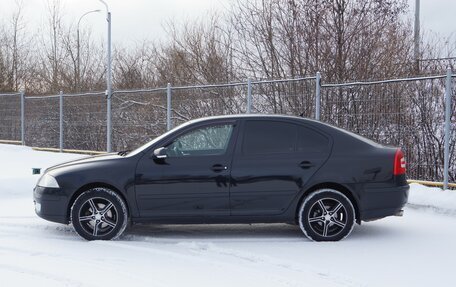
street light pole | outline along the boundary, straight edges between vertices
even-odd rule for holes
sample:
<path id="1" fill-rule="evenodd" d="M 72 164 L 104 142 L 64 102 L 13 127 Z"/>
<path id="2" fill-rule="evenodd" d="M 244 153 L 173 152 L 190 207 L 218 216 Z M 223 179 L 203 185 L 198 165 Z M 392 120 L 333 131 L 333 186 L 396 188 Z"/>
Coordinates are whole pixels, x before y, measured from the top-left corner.
<path id="1" fill-rule="evenodd" d="M 107 89 L 106 93 L 107 99 L 107 152 L 112 152 L 112 142 L 111 144 L 112 136 L 112 127 L 111 108 L 112 86 L 112 70 L 111 63 L 112 65 L 111 56 L 111 13 L 108 6 L 106 2 L 102 0 L 98 0 L 105 5 L 106 9 L 108 26 L 107 50 Z"/>
<path id="2" fill-rule="evenodd" d="M 95 10 L 89 11 L 83 14 L 79 19 L 77 25 L 77 59 L 76 82 L 75 80 L 76 87 L 76 91 L 77 93 L 80 89 L 80 27 L 80 23 L 83 18 L 84 17 L 89 14 L 92 13 L 96 12 L 100 12 L 99 8 L 98 10 Z"/>
<path id="3" fill-rule="evenodd" d="M 418 73 L 420 68 L 419 66 L 420 62 L 420 53 L 420 0 L 416 0 L 415 3 L 415 12 L 414 33 L 414 53 L 415 67 L 417 71 Z"/>

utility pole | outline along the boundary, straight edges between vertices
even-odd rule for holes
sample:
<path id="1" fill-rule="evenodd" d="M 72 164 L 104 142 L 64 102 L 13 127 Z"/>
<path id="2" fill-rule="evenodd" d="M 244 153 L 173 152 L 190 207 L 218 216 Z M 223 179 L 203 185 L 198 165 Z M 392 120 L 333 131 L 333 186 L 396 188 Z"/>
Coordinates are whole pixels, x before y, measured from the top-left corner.
<path id="1" fill-rule="evenodd" d="M 415 13 L 414 34 L 414 52 L 415 68 L 417 73 L 419 73 L 420 69 L 420 18 L 420 0 L 416 0 L 415 3 Z"/>
<path id="2" fill-rule="evenodd" d="M 106 18 L 108 26 L 107 45 L 107 89 L 106 93 L 107 99 L 107 152 L 112 152 L 112 116 L 111 109 L 112 87 L 112 69 L 111 64 L 112 66 L 111 55 L 111 13 L 108 6 L 106 2 L 102 0 L 98 0 L 105 5 L 106 8 L 107 18 Z"/>

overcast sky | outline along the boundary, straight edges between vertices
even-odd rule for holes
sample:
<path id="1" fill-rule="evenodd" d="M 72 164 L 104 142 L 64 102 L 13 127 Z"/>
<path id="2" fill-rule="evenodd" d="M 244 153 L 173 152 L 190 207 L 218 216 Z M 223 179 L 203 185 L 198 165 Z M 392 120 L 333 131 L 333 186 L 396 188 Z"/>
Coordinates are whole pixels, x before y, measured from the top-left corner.
<path id="1" fill-rule="evenodd" d="M 171 20 L 176 21 L 205 17 L 208 10 L 222 10 L 228 8 L 234 0 L 106 0 L 112 13 L 112 19 L 113 42 L 130 45 L 145 39 L 156 40 L 164 37 L 162 26 L 164 22 Z M 421 0 L 421 24 L 423 29 L 431 30 L 445 36 L 456 33 L 456 0 Z M 103 4 L 97 0 L 60 0 L 63 4 L 65 19 L 67 23 L 76 22 L 83 13 L 96 9 L 104 9 Z M 39 27 L 46 17 L 46 0 L 24 0 L 24 14 L 29 27 Z M 105 34 L 105 12 L 87 15 L 81 23 L 81 28 L 92 27 L 95 35 L 102 38 Z M 7 21 L 15 7 L 15 0 L 0 0 L 0 13 L 1 21 Z M 415 4 L 415 0 L 408 0 L 412 18 Z"/>

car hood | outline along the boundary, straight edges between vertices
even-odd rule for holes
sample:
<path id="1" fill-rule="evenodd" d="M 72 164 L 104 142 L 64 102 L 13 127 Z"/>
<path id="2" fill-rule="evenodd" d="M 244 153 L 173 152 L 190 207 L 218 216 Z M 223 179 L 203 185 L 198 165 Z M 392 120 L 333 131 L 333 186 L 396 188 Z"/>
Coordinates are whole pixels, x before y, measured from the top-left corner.
<path id="1" fill-rule="evenodd" d="M 61 163 L 57 165 L 47 168 L 44 173 L 56 170 L 57 169 L 79 165 L 86 164 L 94 162 L 98 162 L 112 160 L 118 159 L 123 157 L 115 153 L 109 153 L 107 154 L 84 157 L 82 158 L 70 161 Z"/>

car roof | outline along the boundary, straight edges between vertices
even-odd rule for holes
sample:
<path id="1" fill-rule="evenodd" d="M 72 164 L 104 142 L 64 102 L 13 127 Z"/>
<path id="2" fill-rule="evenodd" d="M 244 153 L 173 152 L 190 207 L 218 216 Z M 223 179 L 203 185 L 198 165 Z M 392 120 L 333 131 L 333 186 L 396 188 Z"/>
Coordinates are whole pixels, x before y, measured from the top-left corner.
<path id="1" fill-rule="evenodd" d="M 251 119 L 284 119 L 299 120 L 303 120 L 315 122 L 319 123 L 320 122 L 308 118 L 289 115 L 277 114 L 231 114 L 233 115 L 228 115 L 212 116 L 195 119 L 190 122 L 194 122 L 193 123 L 202 121 L 211 120 L 235 119 L 246 119 L 244 118 Z"/>

